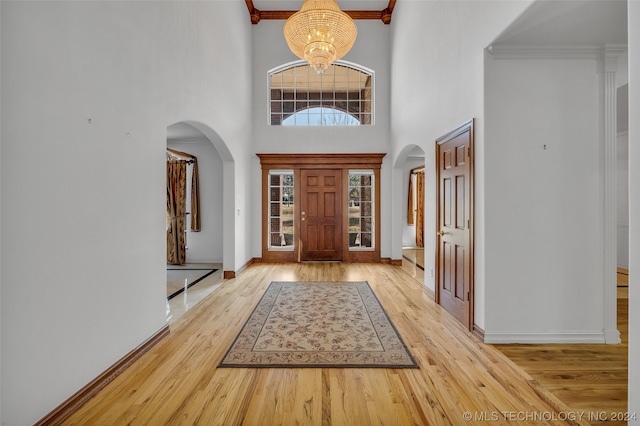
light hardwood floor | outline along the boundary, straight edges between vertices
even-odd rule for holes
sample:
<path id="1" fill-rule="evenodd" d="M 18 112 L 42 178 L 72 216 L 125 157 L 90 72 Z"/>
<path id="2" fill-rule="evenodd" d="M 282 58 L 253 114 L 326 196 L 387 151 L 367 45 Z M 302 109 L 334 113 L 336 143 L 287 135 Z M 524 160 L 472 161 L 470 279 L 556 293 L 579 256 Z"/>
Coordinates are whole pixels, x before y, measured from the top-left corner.
<path id="1" fill-rule="evenodd" d="M 612 421 L 614 413 L 627 413 L 628 374 L 628 272 L 618 274 L 618 294 L 617 309 L 618 329 L 621 335 L 621 344 L 593 345 L 567 345 L 561 344 L 527 345 L 495 345 L 499 350 L 527 372 L 539 383 L 554 394 L 576 412 L 587 412 L 596 413 L 590 423 L 596 425 L 626 425 L 626 421 Z"/>
<path id="2" fill-rule="evenodd" d="M 427 425 L 466 424 L 467 415 L 471 418 L 470 424 L 506 424 L 505 416 L 530 416 L 530 420 L 517 424 L 541 424 L 532 416 L 554 420 L 569 409 L 495 348 L 481 343 L 433 301 L 420 284 L 399 267 L 377 264 L 304 263 L 299 264 L 259 264 L 251 266 L 235 279 L 226 281 L 216 290 L 172 325 L 170 334 L 113 381 L 68 420 L 64 424 L 99 425 L 260 425 L 291 424 L 326 425 Z M 420 369 L 317 369 L 253 369 L 216 367 L 270 282 L 275 280 L 336 281 L 368 281 L 419 364 Z M 547 424 L 566 424 L 560 421 L 550 420 Z"/>
<path id="3" fill-rule="evenodd" d="M 424 265 L 424 249 L 420 248 L 403 248 L 402 254 L 403 252 L 402 266 L 405 271 L 406 272 L 420 283 L 424 283 L 425 273 L 423 263 Z"/>

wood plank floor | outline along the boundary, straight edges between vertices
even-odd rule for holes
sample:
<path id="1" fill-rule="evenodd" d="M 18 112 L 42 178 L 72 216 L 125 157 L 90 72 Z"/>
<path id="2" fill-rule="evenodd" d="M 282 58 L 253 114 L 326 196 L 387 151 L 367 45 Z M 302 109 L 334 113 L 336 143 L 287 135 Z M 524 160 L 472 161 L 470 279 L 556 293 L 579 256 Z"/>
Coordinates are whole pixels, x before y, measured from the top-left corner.
<path id="1" fill-rule="evenodd" d="M 511 421 L 520 424 L 567 424 L 557 419 L 570 409 L 496 349 L 477 340 L 452 317 L 433 302 L 432 296 L 400 267 L 377 264 L 305 263 L 301 264 L 259 264 L 251 266 L 235 279 L 226 281 L 215 291 L 171 326 L 171 333 L 107 386 L 64 423 L 68 425 L 279 425 L 423 425 L 500 424 L 508 423 L 506 416 L 529 416 L 524 421 Z M 316 369 L 282 369 L 215 368 L 268 286 L 273 280 L 294 281 L 352 281 L 367 280 L 419 364 L 420 369 Z"/>
<path id="2" fill-rule="evenodd" d="M 614 345 L 570 345 L 556 344 L 534 345 L 496 345 L 495 347 L 521 367 L 538 382 L 569 406 L 573 411 L 597 413 L 589 423 L 596 425 L 626 425 L 626 421 L 612 421 L 613 413 L 626 413 L 628 404 L 627 396 L 628 390 L 628 288 L 627 273 L 618 273 L 618 283 L 617 320 L 622 343 Z"/>

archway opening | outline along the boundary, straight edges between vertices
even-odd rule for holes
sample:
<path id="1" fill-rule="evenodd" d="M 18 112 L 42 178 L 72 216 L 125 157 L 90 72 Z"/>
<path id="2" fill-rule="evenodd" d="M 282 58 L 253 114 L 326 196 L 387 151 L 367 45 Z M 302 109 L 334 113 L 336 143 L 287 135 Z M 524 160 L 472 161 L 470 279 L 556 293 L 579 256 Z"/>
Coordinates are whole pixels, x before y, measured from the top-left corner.
<path id="1" fill-rule="evenodd" d="M 231 157 L 225 144 L 214 131 L 200 123 L 190 122 L 178 122 L 167 127 L 167 227 L 167 317 L 170 322 L 174 321 L 200 300 L 216 289 L 223 282 L 226 245 L 224 213 L 226 205 L 223 201 L 227 183 L 224 180 L 225 158 Z"/>
<path id="2" fill-rule="evenodd" d="M 412 276 L 421 283 L 425 284 L 425 205 L 434 197 L 428 198 L 425 183 L 425 153 L 423 149 L 415 144 L 405 148 L 396 161 L 396 167 L 401 177 L 399 181 L 400 188 L 396 188 L 402 195 L 401 201 L 395 207 L 399 212 L 401 238 L 395 239 L 402 247 L 402 267 Z"/>

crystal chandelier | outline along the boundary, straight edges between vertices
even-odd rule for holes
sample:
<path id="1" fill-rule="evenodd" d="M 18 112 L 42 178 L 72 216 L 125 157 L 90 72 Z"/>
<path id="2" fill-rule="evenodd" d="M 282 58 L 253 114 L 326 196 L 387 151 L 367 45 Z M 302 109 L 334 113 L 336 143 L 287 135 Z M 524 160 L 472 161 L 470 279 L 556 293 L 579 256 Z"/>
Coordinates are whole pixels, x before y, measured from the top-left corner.
<path id="1" fill-rule="evenodd" d="M 307 61 L 318 74 L 322 74 L 332 62 L 343 57 L 353 47 L 357 34 L 357 29 L 352 17 L 341 11 L 336 0 L 304 0 L 301 9 L 290 17 L 284 25 L 284 37 L 291 51 L 297 56 Z"/>

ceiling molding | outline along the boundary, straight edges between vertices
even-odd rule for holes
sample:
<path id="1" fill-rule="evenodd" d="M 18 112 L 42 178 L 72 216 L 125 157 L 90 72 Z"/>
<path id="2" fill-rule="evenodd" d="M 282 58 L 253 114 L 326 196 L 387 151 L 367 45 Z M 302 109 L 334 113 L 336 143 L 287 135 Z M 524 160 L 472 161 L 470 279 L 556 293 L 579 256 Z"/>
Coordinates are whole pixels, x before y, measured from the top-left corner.
<path id="1" fill-rule="evenodd" d="M 592 45 L 544 46 L 503 45 L 499 45 L 493 44 L 486 49 L 495 59 L 570 59 L 597 60 L 602 58 L 603 54 L 603 46 Z"/>
<path id="2" fill-rule="evenodd" d="M 380 20 L 385 24 L 390 24 L 393 10 L 397 0 L 389 0 L 388 6 L 384 9 L 379 11 L 371 10 L 344 10 L 345 13 L 355 20 Z M 294 10 L 258 10 L 254 5 L 252 0 L 245 0 L 246 5 L 249 12 L 250 18 L 252 24 L 257 24 L 262 20 L 285 20 L 298 11 Z"/>

